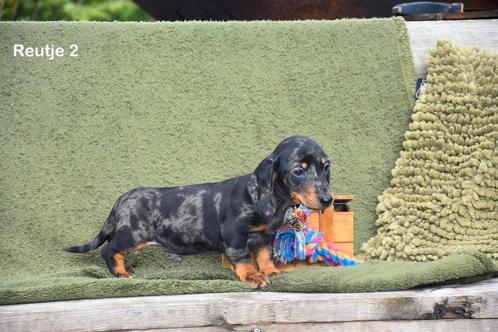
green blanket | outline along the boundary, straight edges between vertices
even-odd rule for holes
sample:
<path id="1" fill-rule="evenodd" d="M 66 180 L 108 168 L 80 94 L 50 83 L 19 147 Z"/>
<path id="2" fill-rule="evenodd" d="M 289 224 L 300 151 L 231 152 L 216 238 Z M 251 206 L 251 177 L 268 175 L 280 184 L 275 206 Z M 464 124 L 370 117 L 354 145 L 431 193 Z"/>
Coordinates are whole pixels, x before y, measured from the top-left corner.
<path id="1" fill-rule="evenodd" d="M 148 248 L 129 257 L 128 264 L 137 272 L 134 280 L 110 277 L 98 252 L 81 255 L 65 253 L 61 248 L 93 238 L 119 194 L 137 186 L 162 186 L 220 180 L 250 172 L 285 137 L 294 133 L 314 136 L 334 160 L 333 188 L 336 193 L 355 194 L 356 247 L 374 235 L 376 197 L 388 185 L 413 105 L 413 73 L 403 20 L 386 19 L 327 22 L 175 23 L 0 23 L 0 141 L 0 304 L 91 298 L 249 290 L 229 272 L 221 268 L 219 255 L 192 256 L 179 263 L 163 254 L 159 248 Z M 419 285 L 485 274 L 491 271 L 489 258 L 477 253 L 457 253 L 435 262 L 368 263 L 353 269 L 307 269 L 276 278 L 269 291 L 365 291 L 403 289 Z M 67 55 L 56 59 L 12 57 L 15 43 L 40 47 L 46 44 L 64 47 Z M 76 44 L 78 57 L 67 57 L 71 44 Z"/>

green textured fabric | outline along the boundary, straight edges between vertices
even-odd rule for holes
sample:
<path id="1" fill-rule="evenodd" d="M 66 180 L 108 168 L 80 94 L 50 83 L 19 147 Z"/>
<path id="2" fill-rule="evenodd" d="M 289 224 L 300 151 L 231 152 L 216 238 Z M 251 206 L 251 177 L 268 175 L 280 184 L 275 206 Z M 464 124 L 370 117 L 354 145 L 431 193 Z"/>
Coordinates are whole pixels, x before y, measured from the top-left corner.
<path id="1" fill-rule="evenodd" d="M 62 252 L 63 247 L 83 242 L 94 237 L 118 196 L 136 186 L 163 186 L 221 180 L 250 172 L 285 137 L 294 133 L 314 136 L 334 160 L 333 188 L 336 193 L 355 194 L 356 246 L 374 234 L 376 196 L 387 186 L 409 120 L 414 82 L 404 22 L 398 19 L 336 21 L 223 23 L 205 22 L 171 23 L 0 23 L 0 216 L 0 304 L 87 298 L 248 290 L 230 271 L 221 269 L 219 255 L 192 256 L 179 263 L 168 257 L 158 248 L 149 248 L 129 256 L 128 263 L 137 275 L 134 279 L 111 278 L 97 251 L 81 255 Z M 489 273 L 489 261 L 481 255 L 457 254 L 427 265 L 412 262 L 397 266 L 371 262 L 354 269 L 309 269 L 278 277 L 268 290 L 293 291 L 366 291 L 396 289 Z M 78 44 L 78 58 L 13 58 L 11 49 L 16 42 L 31 46 L 57 45 L 69 50 L 69 44 Z"/>
<path id="2" fill-rule="evenodd" d="M 171 259 L 165 259 L 163 253 L 151 248 L 130 257 L 130 264 L 138 272 L 134 279 L 118 278 L 111 278 L 97 261 L 97 255 L 93 255 L 90 263 L 88 259 L 78 260 L 81 267 L 50 273 L 44 273 L 42 279 L 39 275 L 27 276 L 15 282 L 11 281 L 4 285 L 0 285 L 0 300 L 2 304 L 38 302 L 60 300 L 154 295 L 165 294 L 189 294 L 194 293 L 255 291 L 238 281 L 230 270 L 220 268 L 220 255 L 200 255 L 187 257 L 181 264 Z M 357 267 L 341 267 L 333 268 L 316 266 L 290 272 L 272 279 L 272 284 L 262 291 L 301 292 L 358 292 L 402 290 L 424 285 L 445 283 L 451 281 L 466 281 L 476 280 L 492 276 L 494 269 L 492 261 L 480 252 L 461 252 L 452 254 L 437 261 L 425 262 L 395 262 L 371 261 Z"/>
<path id="3" fill-rule="evenodd" d="M 361 247 L 368 258 L 378 258 L 382 260 L 411 260 L 422 261 L 438 259 L 458 250 L 479 250 L 498 263 L 498 56 L 475 48 L 458 47 L 447 41 L 440 41 L 428 60 L 427 84 L 414 109 L 409 129 L 406 133 L 400 158 L 396 162 L 390 187 L 382 194 L 377 210 L 379 217 L 377 221 L 378 234 Z"/>

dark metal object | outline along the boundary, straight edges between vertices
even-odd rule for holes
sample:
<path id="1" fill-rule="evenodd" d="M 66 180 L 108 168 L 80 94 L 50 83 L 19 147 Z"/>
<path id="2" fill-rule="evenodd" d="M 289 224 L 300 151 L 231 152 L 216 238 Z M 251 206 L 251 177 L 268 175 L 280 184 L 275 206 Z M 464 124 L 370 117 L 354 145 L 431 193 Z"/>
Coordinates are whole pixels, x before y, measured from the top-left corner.
<path id="1" fill-rule="evenodd" d="M 441 13 L 462 13 L 464 9 L 464 3 L 453 3 L 449 4 L 441 2 L 419 1 L 421 2 L 404 3 L 397 5 L 392 8 L 392 13 L 396 15 L 403 15 L 401 16 L 410 15 L 426 14 Z"/>
<path id="2" fill-rule="evenodd" d="M 440 2 L 433 2 L 423 1 L 421 2 L 417 2 L 405 3 L 394 6 L 392 9 L 393 14 L 403 16 L 406 20 L 413 21 L 440 20 L 452 20 L 475 19 L 483 19 L 498 18 L 498 4 L 496 5 L 496 9 L 484 11 L 468 11 L 464 12 L 464 3 L 453 3 L 449 4 Z"/>
<path id="3" fill-rule="evenodd" d="M 416 15 L 404 16 L 404 19 L 408 21 L 417 21 L 440 20 L 459 20 L 482 19 L 489 19 L 498 18 L 498 10 L 493 10 L 489 11 L 479 11 L 456 13 L 442 13 L 424 14 Z"/>

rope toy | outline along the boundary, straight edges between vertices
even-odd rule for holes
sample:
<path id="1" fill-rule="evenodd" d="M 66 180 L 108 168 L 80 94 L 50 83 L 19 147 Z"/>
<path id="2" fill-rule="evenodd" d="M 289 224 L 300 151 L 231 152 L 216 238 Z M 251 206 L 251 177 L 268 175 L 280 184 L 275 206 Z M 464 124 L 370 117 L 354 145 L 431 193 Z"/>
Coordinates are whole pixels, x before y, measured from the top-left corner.
<path id="1" fill-rule="evenodd" d="M 275 234 L 273 245 L 273 255 L 275 260 L 284 264 L 297 260 L 305 260 L 310 263 L 314 263 L 319 262 L 326 265 L 333 266 L 355 266 L 361 263 L 355 259 L 350 257 L 339 248 L 330 243 L 326 242 L 322 232 L 317 232 L 307 225 L 307 217 L 311 214 L 312 210 L 302 205 L 298 207 L 292 207 L 287 210 L 282 224 Z"/>

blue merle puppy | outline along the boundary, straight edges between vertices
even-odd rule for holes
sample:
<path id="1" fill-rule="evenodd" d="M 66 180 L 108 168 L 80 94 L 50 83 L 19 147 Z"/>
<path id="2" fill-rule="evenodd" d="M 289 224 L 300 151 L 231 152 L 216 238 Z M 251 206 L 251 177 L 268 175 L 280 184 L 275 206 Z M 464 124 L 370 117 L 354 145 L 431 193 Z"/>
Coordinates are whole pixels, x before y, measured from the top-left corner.
<path id="1" fill-rule="evenodd" d="M 292 204 L 303 204 L 312 209 L 321 210 L 329 206 L 333 200 L 330 188 L 330 160 L 317 142 L 310 138 L 301 136 L 292 136 L 281 142 L 272 153 L 259 164 L 253 173 L 233 178 L 220 182 L 161 188 L 137 188 L 122 195 L 115 204 L 97 237 L 84 245 L 65 248 L 68 252 L 83 253 L 97 248 L 107 242 L 100 252 L 111 273 L 119 277 L 132 277 L 125 265 L 125 255 L 149 245 L 160 245 L 169 253 L 179 256 L 210 251 L 222 252 L 230 259 L 236 276 L 254 288 L 264 287 L 270 283 L 270 277 L 280 273 L 273 263 L 271 247 L 274 233 L 279 227 L 286 211 Z"/>

